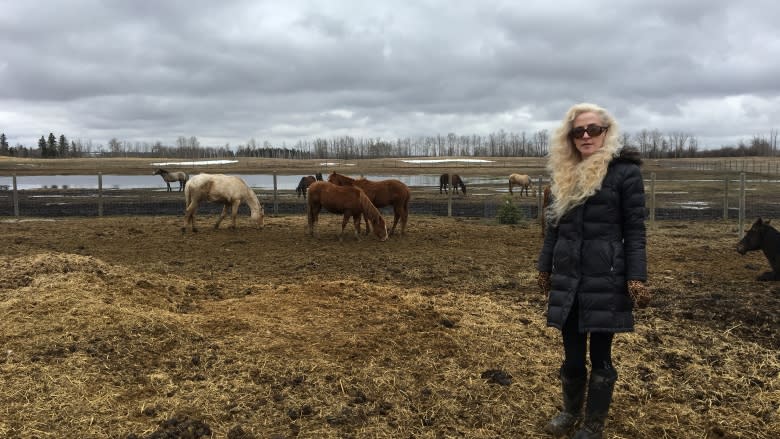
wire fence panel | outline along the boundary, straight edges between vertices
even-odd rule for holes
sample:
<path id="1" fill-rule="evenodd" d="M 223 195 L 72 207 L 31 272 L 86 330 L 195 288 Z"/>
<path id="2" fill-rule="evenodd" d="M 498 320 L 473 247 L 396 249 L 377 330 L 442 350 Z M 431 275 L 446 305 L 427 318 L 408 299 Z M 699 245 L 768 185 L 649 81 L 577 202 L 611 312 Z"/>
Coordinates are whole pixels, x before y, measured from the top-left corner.
<path id="1" fill-rule="evenodd" d="M 723 178 L 659 179 L 653 173 L 645 180 L 649 220 L 739 220 L 752 221 L 755 217 L 780 218 L 780 180 L 766 175 L 745 176 L 744 189 L 741 181 L 743 174 L 731 173 Z M 95 188 L 50 187 L 42 189 L 14 189 L 12 185 L 3 185 L 0 189 L 0 216 L 7 217 L 17 216 L 24 217 L 36 217 L 146 215 L 184 215 L 184 196 L 182 192 L 169 192 L 158 189 L 124 189 L 116 188 L 104 189 L 99 185 Z M 423 215 L 485 218 L 495 219 L 502 205 L 509 200 L 519 208 L 524 219 L 531 220 L 539 217 L 539 184 L 547 184 L 539 180 L 532 196 L 509 195 L 501 179 L 473 180 L 477 183 L 469 187 L 469 196 L 440 194 L 437 187 L 411 187 L 413 194 L 410 204 L 410 213 Z M 304 214 L 306 210 L 305 200 L 289 190 L 254 189 L 268 214 Z M 200 203 L 199 214 L 220 214 L 222 206 L 214 203 Z M 249 209 L 243 204 L 238 211 L 243 215 L 249 215 Z M 379 209 L 386 215 L 392 215 L 392 207 Z"/>

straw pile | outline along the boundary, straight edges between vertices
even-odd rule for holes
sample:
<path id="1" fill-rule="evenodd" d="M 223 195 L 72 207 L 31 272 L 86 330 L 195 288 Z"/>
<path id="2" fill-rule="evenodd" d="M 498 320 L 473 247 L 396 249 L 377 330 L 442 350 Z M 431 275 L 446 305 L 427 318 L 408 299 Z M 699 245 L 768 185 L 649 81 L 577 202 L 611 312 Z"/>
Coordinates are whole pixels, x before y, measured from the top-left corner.
<path id="1" fill-rule="evenodd" d="M 407 237 L 386 242 L 335 240 L 341 218 L 324 216 L 318 238 L 305 237 L 300 217 L 266 218 L 267 229 L 258 231 L 241 222 L 237 231 L 205 229 L 197 235 L 181 235 L 179 218 L 102 218 L 2 224 L 5 245 L 0 252 L 0 437 L 189 438 L 345 438 L 384 437 L 450 438 L 543 437 L 543 423 L 561 407 L 556 373 L 563 355 L 558 332 L 545 327 L 545 303 L 536 290 L 534 264 L 541 240 L 536 225 L 500 226 L 477 220 L 412 217 Z M 651 284 L 657 297 L 651 307 L 637 312 L 637 332 L 617 335 L 613 355 L 620 375 L 606 432 L 609 438 L 767 438 L 780 436 L 780 341 L 777 334 L 780 286 L 752 280 L 768 266 L 760 253 L 740 257 L 732 249 L 737 236 L 728 224 L 663 224 L 649 232 Z"/>

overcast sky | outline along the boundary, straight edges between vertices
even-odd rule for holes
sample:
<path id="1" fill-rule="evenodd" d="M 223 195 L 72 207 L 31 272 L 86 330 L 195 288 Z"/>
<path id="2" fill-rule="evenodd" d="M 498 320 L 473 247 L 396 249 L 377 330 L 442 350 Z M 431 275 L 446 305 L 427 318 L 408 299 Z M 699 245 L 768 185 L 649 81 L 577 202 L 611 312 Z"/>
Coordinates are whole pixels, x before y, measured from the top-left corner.
<path id="1" fill-rule="evenodd" d="M 249 139 L 293 146 L 297 141 L 346 135 L 388 139 L 452 133 L 459 135 L 486 134 L 500 130 L 519 133 L 555 128 L 570 105 L 586 100 L 608 108 L 628 133 L 651 128 L 667 133 L 680 131 L 696 135 L 701 149 L 731 144 L 780 129 L 780 3 L 775 0 L 617 0 L 613 1 L 427 0 L 262 1 L 188 0 L 174 1 L 0 0 L 0 129 L 11 143 L 37 147 L 37 139 L 49 133 L 105 145 L 113 136 L 122 141 L 175 143 L 178 136 L 196 136 L 203 146 L 244 145 Z"/>

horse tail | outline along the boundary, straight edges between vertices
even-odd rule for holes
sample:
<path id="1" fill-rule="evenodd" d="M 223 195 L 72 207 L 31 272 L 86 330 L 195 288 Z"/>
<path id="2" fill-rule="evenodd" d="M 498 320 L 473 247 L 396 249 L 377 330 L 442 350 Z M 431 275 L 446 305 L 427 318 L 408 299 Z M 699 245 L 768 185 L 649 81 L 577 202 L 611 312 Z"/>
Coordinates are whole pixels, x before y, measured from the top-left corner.
<path id="1" fill-rule="evenodd" d="M 185 185 L 184 191 L 185 199 L 185 211 L 189 206 L 191 201 L 192 195 L 192 190 L 193 190 L 191 185 Z"/>

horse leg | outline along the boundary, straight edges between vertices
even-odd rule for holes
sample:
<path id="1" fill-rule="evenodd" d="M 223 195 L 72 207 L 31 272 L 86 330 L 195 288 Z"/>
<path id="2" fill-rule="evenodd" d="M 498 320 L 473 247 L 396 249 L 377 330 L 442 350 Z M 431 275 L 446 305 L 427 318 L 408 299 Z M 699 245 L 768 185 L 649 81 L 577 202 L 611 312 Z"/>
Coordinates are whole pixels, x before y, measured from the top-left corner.
<path id="1" fill-rule="evenodd" d="M 215 225 L 214 224 L 214 229 L 218 229 L 220 224 L 224 219 L 227 215 L 228 204 L 224 204 L 223 207 L 221 214 L 218 219 Z"/>
<path id="2" fill-rule="evenodd" d="M 170 182 L 166 181 L 167 188 L 167 192 L 171 192 L 172 190 L 170 184 Z"/>
<path id="3" fill-rule="evenodd" d="M 364 215 L 361 217 L 364 219 L 366 227 L 365 234 L 366 235 L 368 235 L 373 229 L 373 227 L 368 218 Z M 360 223 L 360 219 L 358 219 L 358 224 Z M 360 217 L 361 216 L 357 217 L 360 218 Z"/>
<path id="4" fill-rule="evenodd" d="M 359 213 L 355 215 L 352 215 L 353 223 L 353 228 L 355 229 L 354 234 L 356 240 L 360 241 L 360 227 L 362 214 L 360 213 Z M 368 219 L 366 218 L 367 229 L 366 233 L 368 233 Z M 345 220 L 347 220 L 347 214 L 345 214 Z"/>
<path id="5" fill-rule="evenodd" d="M 307 214 L 309 230 L 308 229 L 309 236 L 314 236 L 314 228 L 318 220 L 319 207 L 311 206 Z"/>
<path id="6" fill-rule="evenodd" d="M 232 203 L 231 221 L 231 229 L 235 230 L 237 228 L 236 223 L 237 216 L 241 200 L 237 200 Z"/>
<path id="7" fill-rule="evenodd" d="M 190 226 L 192 232 L 195 233 L 197 232 L 197 228 L 195 226 L 195 222 L 194 218 L 198 207 L 197 203 L 193 201 L 185 210 L 185 218 L 184 225 L 182 228 L 182 233 L 186 232 L 188 225 Z"/>
<path id="8" fill-rule="evenodd" d="M 405 205 L 402 209 L 399 209 L 399 214 L 401 226 L 401 235 L 403 236 L 405 235 L 405 231 L 408 219 L 408 209 Z"/>
<path id="9" fill-rule="evenodd" d="M 394 233 L 395 229 L 400 217 L 400 213 L 398 208 L 394 207 L 394 218 L 392 226 L 388 232 L 388 236 L 392 236 Z"/>
<path id="10" fill-rule="evenodd" d="M 513 193 L 513 186 L 511 181 L 509 181 L 509 192 L 511 196 Z"/>
<path id="11" fill-rule="evenodd" d="M 341 231 L 338 237 L 339 241 L 342 242 L 343 240 L 343 236 L 346 226 L 347 225 L 349 221 L 350 215 L 348 212 L 345 212 L 343 216 L 342 222 Z"/>

